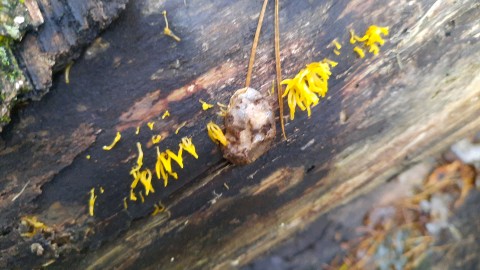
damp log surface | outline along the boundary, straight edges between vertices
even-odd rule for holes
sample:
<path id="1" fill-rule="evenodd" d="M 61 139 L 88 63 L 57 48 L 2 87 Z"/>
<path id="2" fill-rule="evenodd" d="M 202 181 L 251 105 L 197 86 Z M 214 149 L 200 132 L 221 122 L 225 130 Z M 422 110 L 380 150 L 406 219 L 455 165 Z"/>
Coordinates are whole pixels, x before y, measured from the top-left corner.
<path id="1" fill-rule="evenodd" d="M 480 57 L 479 7 L 477 1 L 412 1 L 400 4 L 396 1 L 280 1 L 281 49 L 284 77 L 291 77 L 306 64 L 327 57 L 340 63 L 334 69 L 327 98 L 314 108 L 310 119 L 304 114 L 297 114 L 296 119 L 286 123 L 287 141 L 283 141 L 279 133 L 270 150 L 253 163 L 245 166 L 233 166 L 223 159 L 219 148 L 209 140 L 204 126 L 211 120 L 221 124 L 222 119 L 215 114 L 219 108 L 203 111 L 198 100 L 227 103 L 233 92 L 244 85 L 248 57 L 261 5 L 260 1 L 164 1 L 142 0 L 129 3 L 124 13 L 84 54 L 70 70 L 70 84 L 66 85 L 62 74 L 55 79 L 52 91 L 40 102 L 31 103 L 14 113 L 12 122 L 0 136 L 0 268 L 34 268 L 46 264 L 53 269 L 157 269 L 221 269 L 238 268 L 315 221 L 320 222 L 324 213 L 381 183 L 405 167 L 432 153 L 436 153 L 458 138 L 479 129 Z M 136 159 L 136 141 L 144 144 L 145 166 L 152 168 L 156 159 L 155 148 L 148 142 L 153 134 L 161 133 L 164 138 L 159 147 L 176 149 L 182 136 L 192 136 L 200 159 L 186 157 L 177 181 L 171 180 L 167 188 L 155 179 L 155 193 L 147 197 L 144 204 L 131 202 L 125 211 L 122 198 L 128 196 L 131 179 L 129 172 Z M 268 95 L 274 76 L 273 45 L 273 1 L 267 9 L 251 86 Z M 352 28 L 361 33 L 371 24 L 390 26 L 390 36 L 377 57 L 356 58 L 349 43 L 348 29 Z M 20 218 L 35 215 L 55 232 L 27 238 L 20 236 Z M 89 217 L 87 204 L 91 187 L 105 188 L 104 194 L 97 194 L 94 217 Z M 179 43 L 162 34 L 164 23 L 161 11 L 168 10 L 170 29 L 182 39 Z M 336 57 L 328 46 L 335 37 L 344 44 L 341 55 Z M 103 151 L 102 146 L 110 143 L 117 131 L 122 132 L 122 139 L 112 151 Z M 153 205 L 161 201 L 167 210 L 152 217 Z M 44 248 L 42 255 L 33 254 L 31 248 L 36 242 Z M 155 121 L 154 131 L 145 127 L 148 121 Z M 172 116 L 161 120 L 164 110 L 169 110 Z M 175 130 L 185 122 L 185 126 L 175 135 Z M 136 126 L 141 126 L 140 135 L 135 135 Z"/>

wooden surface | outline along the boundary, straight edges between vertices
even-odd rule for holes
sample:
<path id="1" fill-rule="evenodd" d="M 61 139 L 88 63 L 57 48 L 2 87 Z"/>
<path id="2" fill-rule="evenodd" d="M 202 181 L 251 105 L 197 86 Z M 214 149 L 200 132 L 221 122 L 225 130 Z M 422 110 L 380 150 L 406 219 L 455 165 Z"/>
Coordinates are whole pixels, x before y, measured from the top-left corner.
<path id="1" fill-rule="evenodd" d="M 479 128 L 480 60 L 479 5 L 474 1 L 412 1 L 407 3 L 394 1 L 283 1 L 280 12 L 283 77 L 291 77 L 306 64 L 327 57 L 339 62 L 330 84 L 329 97 L 314 109 L 310 120 L 303 113 L 285 125 L 289 140 L 283 142 L 279 134 L 271 150 L 252 164 L 240 167 L 228 164 L 206 134 L 205 125 L 211 120 L 222 122 L 214 110 L 202 111 L 198 99 L 226 103 L 235 90 L 243 86 L 249 52 L 261 3 L 257 1 L 162 1 L 142 0 L 129 4 L 119 20 L 114 23 L 71 69 L 69 86 L 58 75 L 52 92 L 41 101 L 19 109 L 0 139 L 0 249 L 0 268 L 29 268 L 52 262 L 48 268 L 109 269 L 219 269 L 238 268 L 316 220 L 321 223 L 323 214 L 383 181 L 426 155 L 436 152 L 454 140 Z M 156 121 L 155 130 L 167 136 L 159 146 L 175 148 L 182 136 L 192 136 L 200 159 L 187 158 L 177 180 L 164 189 L 158 181 L 155 192 L 144 203 L 130 204 L 127 211 L 123 210 L 123 199 L 128 193 L 131 179 L 128 173 L 135 161 L 137 140 L 145 144 L 153 134 L 144 125 L 149 121 Z M 274 76 L 273 45 L 273 1 L 268 7 L 251 86 L 267 94 Z M 391 27 L 390 37 L 378 56 L 357 59 L 348 44 L 350 27 L 362 33 L 370 23 Z M 38 235 L 31 239 L 22 238 L 18 231 L 20 217 L 34 214 L 57 232 L 53 235 Z M 98 195 L 94 218 L 87 217 L 88 193 L 91 187 L 105 187 L 105 193 Z M 163 8 L 168 11 L 170 27 L 182 40 L 179 44 L 163 35 Z M 111 151 L 102 151 L 101 146 L 110 143 L 117 130 L 122 132 L 122 141 Z M 342 54 L 337 58 L 327 46 L 335 38 L 343 42 Z M 145 148 L 145 161 L 149 168 L 155 161 L 155 148 Z M 160 200 L 168 210 L 152 218 L 153 204 Z M 39 243 L 46 248 L 42 257 L 29 251 L 32 243 Z M 173 131 L 185 120 L 187 124 L 177 136 Z M 173 115 L 169 118 L 160 120 L 166 108 Z M 339 118 L 343 110 L 348 119 L 342 124 Z M 134 136 L 137 125 L 142 125 L 141 135 Z"/>

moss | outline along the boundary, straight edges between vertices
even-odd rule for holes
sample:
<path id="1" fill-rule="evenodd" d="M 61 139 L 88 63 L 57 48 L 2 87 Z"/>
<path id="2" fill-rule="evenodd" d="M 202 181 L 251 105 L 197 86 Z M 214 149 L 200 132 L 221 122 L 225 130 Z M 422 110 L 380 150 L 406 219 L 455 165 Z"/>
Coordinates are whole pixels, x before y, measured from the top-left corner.
<path id="1" fill-rule="evenodd" d="M 5 124 L 10 122 L 11 120 L 10 116 L 8 115 L 2 115 L 4 116 L 0 117 L 0 124 Z"/>

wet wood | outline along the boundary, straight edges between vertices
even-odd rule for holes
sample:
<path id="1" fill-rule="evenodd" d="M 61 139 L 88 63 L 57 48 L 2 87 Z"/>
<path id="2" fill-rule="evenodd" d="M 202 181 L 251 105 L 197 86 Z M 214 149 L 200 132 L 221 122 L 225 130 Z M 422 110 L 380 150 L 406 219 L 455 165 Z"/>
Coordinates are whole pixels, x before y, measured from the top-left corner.
<path id="1" fill-rule="evenodd" d="M 261 3 L 256 1 L 162 2 L 143 0 L 130 4 L 120 19 L 89 48 L 71 70 L 69 86 L 59 76 L 50 95 L 19 110 L 0 140 L 0 226 L 1 268 L 13 268 L 21 261 L 26 269 L 49 263 L 49 268 L 61 269 L 67 266 L 82 269 L 151 269 L 161 265 L 163 269 L 220 269 L 237 268 L 290 237 L 313 221 L 322 223 L 322 215 L 386 180 L 403 168 L 432 153 L 437 152 L 458 138 L 479 129 L 480 59 L 479 31 L 474 22 L 480 15 L 478 4 L 471 0 L 453 2 L 435 1 L 417 1 L 400 4 L 394 1 L 283 1 L 280 12 L 283 77 L 291 77 L 306 64 L 327 57 L 338 61 L 327 99 L 314 109 L 310 120 L 303 113 L 285 125 L 289 141 L 282 141 L 280 134 L 269 152 L 248 166 L 233 166 L 222 159 L 220 150 L 208 138 L 204 127 L 211 120 L 221 124 L 222 119 L 215 114 L 219 108 L 203 111 L 198 100 L 227 103 L 232 93 L 244 85 L 248 56 Z M 179 180 L 170 182 L 166 189 L 157 181 L 154 194 L 147 197 L 145 203 L 130 203 L 124 211 L 123 198 L 128 196 L 130 181 L 129 169 L 135 164 L 137 140 L 145 146 L 145 166 L 153 168 L 156 150 L 148 142 L 158 132 L 165 136 L 159 147 L 175 149 L 183 136 L 192 136 L 200 159 L 186 158 L 184 170 L 179 170 Z M 268 94 L 274 75 L 273 42 L 273 2 L 268 7 L 251 84 L 256 89 Z M 361 33 L 370 23 L 391 27 L 390 37 L 378 56 L 358 60 L 348 43 L 350 27 Z M 39 234 L 30 239 L 20 236 L 20 218 L 28 215 L 37 217 L 53 229 L 54 234 Z M 88 217 L 87 204 L 91 187 L 106 189 L 97 198 L 94 217 Z M 170 29 L 183 40 L 178 43 L 163 34 L 163 9 L 168 10 Z M 117 130 L 122 132 L 122 140 L 112 151 L 103 151 L 101 147 L 110 143 Z M 338 58 L 328 46 L 335 37 L 343 43 L 342 53 Z M 154 205 L 159 202 L 167 208 L 163 213 L 151 217 Z M 42 255 L 33 255 L 31 248 L 37 242 L 45 248 Z M 145 127 L 148 121 L 155 121 L 154 132 Z M 172 117 L 160 119 L 165 110 L 169 110 Z M 186 120 L 186 125 L 175 135 L 175 130 Z M 140 135 L 135 135 L 136 126 L 141 126 Z"/>

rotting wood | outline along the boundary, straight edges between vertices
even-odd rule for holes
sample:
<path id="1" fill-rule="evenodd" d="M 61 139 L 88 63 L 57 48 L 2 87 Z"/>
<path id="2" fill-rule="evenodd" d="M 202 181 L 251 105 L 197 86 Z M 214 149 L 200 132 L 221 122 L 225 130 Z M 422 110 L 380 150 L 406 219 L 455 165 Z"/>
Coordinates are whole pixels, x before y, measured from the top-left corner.
<path id="1" fill-rule="evenodd" d="M 57 253 L 63 255 L 50 267 L 63 268 L 67 265 L 81 269 L 150 268 L 160 265 L 166 269 L 220 269 L 237 268 L 297 232 L 329 210 L 348 201 L 426 155 L 440 150 L 454 140 L 479 128 L 480 56 L 479 33 L 472 23 L 480 16 L 477 2 L 467 0 L 454 3 L 419 1 L 414 5 L 401 5 L 393 1 L 284 1 L 280 14 L 282 39 L 283 75 L 288 78 L 309 62 L 329 57 L 341 63 L 333 70 L 336 78 L 330 82 L 329 98 L 315 108 L 311 119 L 299 114 L 294 122 L 287 122 L 288 143 L 278 139 L 272 149 L 250 166 L 236 167 L 226 163 L 221 157 L 219 150 L 207 137 L 204 125 L 214 116 L 214 110 L 202 111 L 198 98 L 226 103 L 233 91 L 243 85 L 246 71 L 244 57 L 248 55 L 253 29 L 260 5 L 250 1 L 216 1 L 205 3 L 188 2 L 187 6 L 173 2 L 161 3 L 169 13 L 170 28 L 183 39 L 179 44 L 162 34 L 162 9 L 156 1 L 143 0 L 129 6 L 124 15 L 102 38 L 112 46 L 96 57 L 79 60 L 75 66 L 75 77 L 68 86 L 60 80 L 49 99 L 23 109 L 9 130 L 2 135 L 0 155 L 0 176 L 3 193 L 0 198 L 2 229 L 0 267 L 8 268 L 21 260 L 27 269 L 46 263 Z M 185 160 L 186 170 L 179 171 L 179 180 L 171 183 L 166 189 L 160 188 L 143 204 L 130 204 L 127 211 L 123 210 L 123 198 L 128 194 L 129 176 L 136 141 L 146 142 L 151 136 L 144 124 L 156 120 L 155 131 L 163 131 L 163 147 L 176 146 L 181 136 L 192 135 L 200 158 Z M 391 36 L 378 57 L 359 60 L 345 48 L 337 59 L 325 49 L 334 38 L 348 40 L 350 27 L 360 32 L 373 23 L 391 27 Z M 61 239 L 22 239 L 17 230 L 19 217 L 32 214 L 70 238 L 60 247 L 46 245 L 42 257 L 30 253 L 30 245 L 37 242 L 59 243 Z M 267 13 L 252 86 L 268 93 L 274 75 L 273 46 L 273 16 Z M 87 217 L 88 190 L 97 185 L 105 186 L 105 196 L 98 196 L 94 219 Z M 100 149 L 112 139 L 117 129 L 122 131 L 122 139 L 111 152 Z M 160 200 L 167 210 L 151 218 L 153 204 Z M 28 180 L 32 184 L 13 203 L 9 201 L 19 193 Z M 146 148 L 147 166 L 153 159 L 154 148 Z M 188 124 L 175 136 L 175 127 L 184 121 Z M 349 116 L 345 123 L 338 121 L 341 110 Z M 161 114 L 168 109 L 172 115 L 161 121 Z M 134 129 L 142 124 L 142 130 L 137 137 Z"/>

